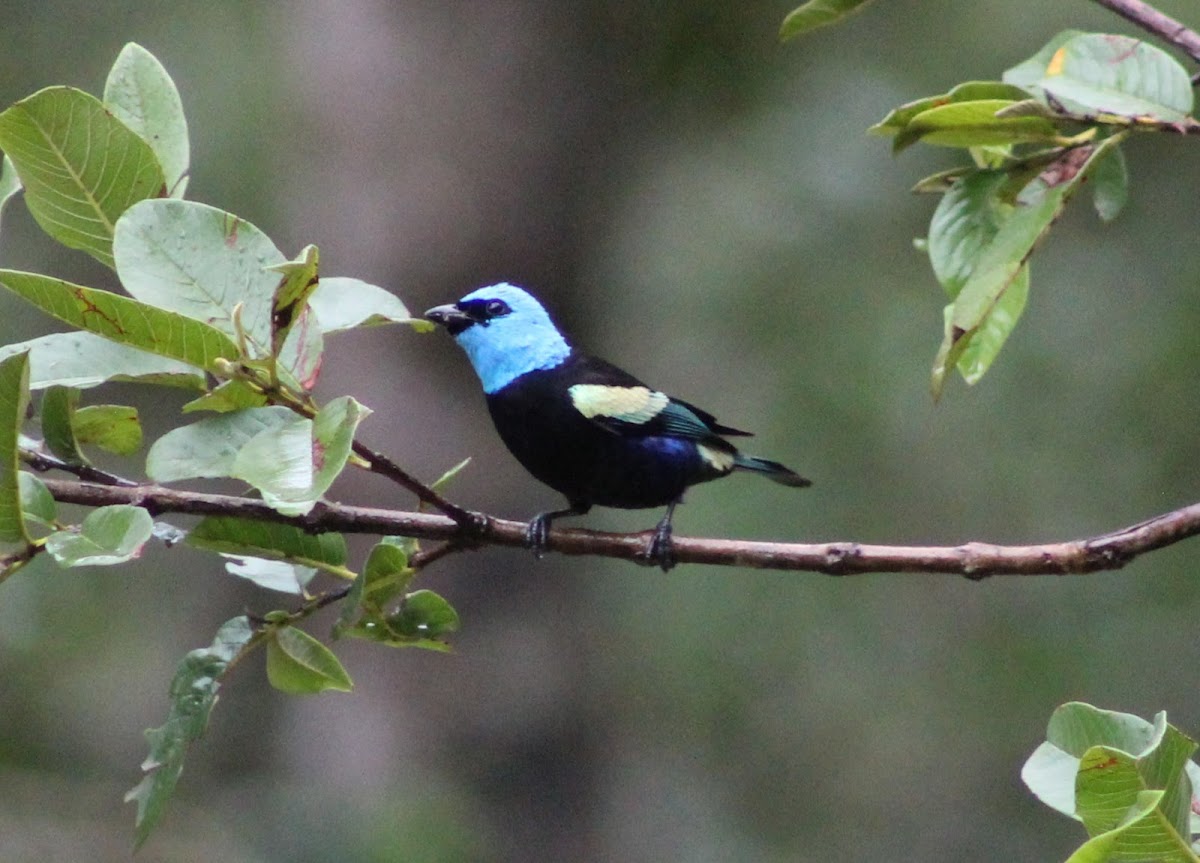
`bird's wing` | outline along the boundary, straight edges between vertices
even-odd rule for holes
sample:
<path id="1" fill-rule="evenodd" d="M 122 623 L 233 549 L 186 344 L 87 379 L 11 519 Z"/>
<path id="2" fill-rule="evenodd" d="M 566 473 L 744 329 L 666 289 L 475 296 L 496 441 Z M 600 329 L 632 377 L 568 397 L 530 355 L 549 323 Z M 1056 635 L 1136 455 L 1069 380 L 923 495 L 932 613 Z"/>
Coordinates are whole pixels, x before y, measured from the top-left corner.
<path id="1" fill-rule="evenodd" d="M 719 425 L 713 416 L 691 405 L 639 384 L 633 386 L 588 383 L 571 385 L 568 391 L 572 404 L 584 417 L 615 433 L 641 435 L 665 435 L 696 440 L 710 440 L 719 435 L 744 435 L 749 433 Z"/>

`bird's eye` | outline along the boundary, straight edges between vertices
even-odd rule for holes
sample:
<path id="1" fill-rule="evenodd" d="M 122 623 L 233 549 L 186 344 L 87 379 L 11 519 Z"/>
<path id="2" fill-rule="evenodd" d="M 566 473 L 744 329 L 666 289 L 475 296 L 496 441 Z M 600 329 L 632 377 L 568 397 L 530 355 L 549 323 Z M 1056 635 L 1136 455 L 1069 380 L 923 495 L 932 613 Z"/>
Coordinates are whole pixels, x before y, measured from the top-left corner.
<path id="1" fill-rule="evenodd" d="M 510 313 L 511 309 L 504 301 L 498 300 L 492 300 L 487 302 L 485 308 L 485 312 L 489 318 L 499 317 Z"/>

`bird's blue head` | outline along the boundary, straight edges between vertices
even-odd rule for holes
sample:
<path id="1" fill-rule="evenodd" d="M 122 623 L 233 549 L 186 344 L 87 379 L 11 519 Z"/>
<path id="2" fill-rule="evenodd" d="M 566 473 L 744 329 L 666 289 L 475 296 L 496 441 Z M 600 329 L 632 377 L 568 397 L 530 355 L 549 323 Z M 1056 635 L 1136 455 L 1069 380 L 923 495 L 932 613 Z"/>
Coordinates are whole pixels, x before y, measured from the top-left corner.
<path id="1" fill-rule="evenodd" d="M 557 366 L 569 356 L 571 349 L 538 300 L 522 289 L 507 283 L 500 283 L 471 292 L 454 304 L 435 307 L 424 314 L 427 319 L 445 327 L 465 351 L 487 394 L 494 393 L 525 373 Z"/>

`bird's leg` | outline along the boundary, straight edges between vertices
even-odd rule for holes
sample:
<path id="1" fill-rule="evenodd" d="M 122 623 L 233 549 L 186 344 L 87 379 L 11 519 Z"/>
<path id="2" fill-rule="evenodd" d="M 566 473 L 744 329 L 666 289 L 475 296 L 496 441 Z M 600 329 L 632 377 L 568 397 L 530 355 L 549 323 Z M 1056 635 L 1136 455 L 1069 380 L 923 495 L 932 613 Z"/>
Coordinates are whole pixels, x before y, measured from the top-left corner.
<path id="1" fill-rule="evenodd" d="M 587 513 L 591 507 L 590 503 L 570 502 L 570 506 L 565 509 L 540 513 L 530 521 L 525 533 L 525 544 L 534 551 L 536 557 L 541 558 L 545 552 L 549 533 L 553 520 L 560 517 L 582 515 Z"/>
<path id="2" fill-rule="evenodd" d="M 675 507 L 681 501 L 677 500 L 669 504 L 666 513 L 655 529 L 646 553 L 647 562 L 651 564 L 658 564 L 664 572 L 669 571 L 676 563 L 674 555 L 672 540 L 672 519 Z"/>

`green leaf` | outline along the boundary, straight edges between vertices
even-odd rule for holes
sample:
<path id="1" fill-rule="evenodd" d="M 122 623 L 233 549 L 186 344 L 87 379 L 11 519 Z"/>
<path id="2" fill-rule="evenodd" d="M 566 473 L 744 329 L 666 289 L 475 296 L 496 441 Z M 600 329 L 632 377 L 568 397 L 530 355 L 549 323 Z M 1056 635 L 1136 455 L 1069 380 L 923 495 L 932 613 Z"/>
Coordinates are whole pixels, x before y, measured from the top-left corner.
<path id="1" fill-rule="evenodd" d="M 403 539 L 385 538 L 372 548 L 363 572 L 357 577 L 343 603 L 339 618 L 333 629 L 334 638 L 347 634 L 370 637 L 367 633 L 387 632 L 385 606 L 404 593 L 415 572 L 409 565 L 409 554 L 411 543 Z M 354 627 L 360 628 L 360 632 L 349 632 Z"/>
<path id="2" fill-rule="evenodd" d="M 328 690 L 351 691 L 353 684 L 347 673 L 332 651 L 308 634 L 290 625 L 273 630 L 267 644 L 267 673 L 270 684 L 276 689 L 291 694 L 314 694 Z"/>
<path id="3" fill-rule="evenodd" d="M 956 298 L 973 271 L 980 254 L 993 241 L 1001 226 L 1012 214 L 1013 206 L 1001 200 L 999 194 L 1007 180 L 1005 172 L 992 170 L 974 170 L 957 180 L 939 202 L 930 222 L 927 249 L 934 274 L 950 299 Z"/>
<path id="4" fill-rule="evenodd" d="M 1145 792 L 1137 796 L 1137 802 L 1126 813 L 1123 821 L 1112 830 L 1092 837 L 1071 855 L 1065 863 L 1108 863 L 1113 860 L 1117 844 L 1123 833 L 1133 828 L 1140 828 L 1144 820 L 1155 812 L 1161 797 L 1161 792 Z"/>
<path id="5" fill-rule="evenodd" d="M 326 277 L 321 279 L 308 304 L 315 313 L 322 331 L 328 333 L 342 331 L 358 327 L 392 323 L 408 323 L 421 330 L 426 330 L 427 321 L 413 318 L 402 302 L 393 294 L 379 287 L 353 278 L 337 277 Z"/>
<path id="6" fill-rule="evenodd" d="M 394 647 L 415 647 L 445 652 L 451 648 L 441 637 L 457 630 L 459 626 L 458 615 L 445 599 L 430 590 L 419 590 L 405 595 L 395 613 L 383 615 L 367 595 L 362 602 L 363 614 L 353 626 L 345 626 L 345 617 L 339 622 L 338 633 L 368 640 Z"/>
<path id="7" fill-rule="evenodd" d="M 210 647 L 189 652 L 180 664 L 170 686 L 171 705 L 166 724 L 146 732 L 151 751 L 141 766 L 146 775 L 125 797 L 126 802 L 137 802 L 135 845 L 140 846 L 160 820 L 179 779 L 188 747 L 203 735 L 216 702 L 222 679 L 230 665 L 251 643 L 254 633 L 247 617 L 239 616 L 223 624 Z"/>
<path id="8" fill-rule="evenodd" d="M 415 573 L 414 569 L 409 566 L 409 552 L 403 547 L 386 539 L 373 546 L 364 569 L 365 581 L 363 601 L 369 606 L 380 611 L 390 602 L 403 594 Z"/>
<path id="9" fill-rule="evenodd" d="M 951 300 L 955 299 L 974 271 L 980 258 L 1014 210 L 1014 206 L 1001 199 L 1010 177 L 1002 171 L 976 170 L 958 179 L 940 201 L 931 221 L 927 247 L 932 268 Z M 1022 314 L 1028 297 L 1029 270 L 1027 265 L 1020 268 L 1012 283 L 986 317 L 980 322 L 977 332 L 957 353 L 953 364 L 969 384 L 977 382 L 986 373 Z M 934 390 L 939 392 L 949 365 L 940 354 L 935 366 Z M 946 333 L 952 332 L 953 302 L 944 309 Z"/>
<path id="10" fill-rule="evenodd" d="M 988 370 L 1019 320 L 1027 303 L 1030 281 L 1029 265 L 1025 264 L 982 321 L 957 358 L 955 365 L 965 382 L 972 385 L 978 382 Z"/>
<path id="11" fill-rule="evenodd" d="M 1128 199 L 1128 175 L 1126 162 L 1121 147 L 1114 147 L 1107 157 L 1098 162 L 1092 176 L 1092 192 L 1095 209 L 1101 220 L 1108 222 L 1113 221 L 1124 207 Z"/>
<path id="12" fill-rule="evenodd" d="M 1107 151 L 1119 144 L 1120 136 L 1114 136 L 1091 148 L 1079 148 L 1066 152 L 1062 158 L 1025 189 L 1018 203 L 987 245 L 976 255 L 974 265 L 947 313 L 947 321 L 943 341 L 935 360 L 931 378 L 934 397 L 938 398 L 948 368 L 957 363 L 973 339 L 996 309 L 1007 291 L 1019 282 L 1019 276 L 1035 246 L 1057 218 L 1072 195 Z M 1007 308 L 1010 316 L 1018 304 Z"/>
<path id="13" fill-rule="evenodd" d="M 46 445 L 55 456 L 69 463 L 76 464 L 90 464 L 88 460 L 80 450 L 75 437 L 72 420 L 78 405 L 80 393 L 77 389 L 66 387 L 54 386 L 47 389 L 42 398 L 41 405 L 41 422 Z"/>
<path id="14" fill-rule="evenodd" d="M 448 602 L 438 594 L 429 590 L 418 590 L 407 595 L 401 604 L 399 611 L 388 620 L 392 627 L 400 635 L 412 637 L 433 638 L 459 630 L 459 615 Z"/>
<path id="15" fill-rule="evenodd" d="M 1182 833 L 1164 810 L 1168 795 L 1160 788 L 1147 788 L 1136 762 L 1129 754 L 1109 747 L 1098 746 L 1088 750 L 1081 759 L 1076 782 L 1077 811 L 1091 837 L 1119 830 L 1112 848 L 1113 857 L 1126 860 L 1154 860 L 1163 863 L 1194 863 L 1198 859 L 1190 849 L 1190 833 Z"/>
<path id="16" fill-rule="evenodd" d="M 343 567 L 347 558 L 346 542 L 341 534 L 331 532 L 312 534 L 290 525 L 229 517 L 205 517 L 188 535 L 187 542 L 191 546 L 229 554 L 239 554 L 278 560 L 288 560 L 316 567 Z"/>
<path id="17" fill-rule="evenodd" d="M 1001 82 L 989 81 L 968 81 L 960 84 L 944 94 L 927 97 L 904 104 L 894 109 L 879 122 L 869 128 L 868 133 L 880 135 L 896 135 L 904 131 L 915 117 L 933 108 L 955 103 L 985 100 L 1004 100 L 1016 104 L 1028 99 L 1030 94 L 1021 88 Z"/>
<path id="18" fill-rule="evenodd" d="M 32 519 L 46 525 L 51 525 L 57 517 L 57 503 L 43 482 L 36 476 L 26 471 L 20 471 L 19 476 L 19 483 L 23 514 L 26 520 Z"/>
<path id="19" fill-rule="evenodd" d="M 0 270 L 0 285 L 25 299 L 48 314 L 71 325 L 97 334 L 108 339 L 214 372 L 220 371 L 214 361 L 220 358 L 229 359 L 238 355 L 237 346 L 223 333 L 201 322 L 105 291 L 83 287 L 39 274 Z"/>
<path id="20" fill-rule="evenodd" d="M 213 390 L 184 405 L 182 411 L 186 413 L 201 411 L 210 411 L 225 413 L 246 408 L 266 406 L 268 400 L 263 392 L 242 379 L 231 379 L 223 382 Z"/>
<path id="21" fill-rule="evenodd" d="M 103 101 L 115 116 L 147 143 L 157 157 L 163 173 L 167 192 L 174 197 L 182 197 L 186 186 L 190 155 L 187 125 L 180 97 L 174 83 L 160 62 L 142 46 L 131 42 L 121 50 L 106 80 Z"/>
<path id="22" fill-rule="evenodd" d="M 140 556 L 142 548 L 152 535 L 154 522 L 146 509 L 128 505 L 111 505 L 92 510 L 76 531 L 72 530 L 60 531 L 46 538 L 45 548 L 61 566 L 66 567 L 119 564 Z"/>
<path id="23" fill-rule="evenodd" d="M 336 533 L 310 534 L 292 526 L 228 517 L 207 517 L 188 536 L 187 543 L 192 546 L 217 551 L 227 558 L 226 568 L 230 573 L 252 581 L 261 587 L 299 595 L 319 568 L 343 567 L 346 559 L 345 538 Z"/>
<path id="24" fill-rule="evenodd" d="M 178 313 L 216 329 L 235 340 L 239 334 L 234 319 L 234 310 L 240 308 L 240 321 L 254 359 L 270 356 L 271 302 L 279 277 L 266 269 L 286 260 L 267 236 L 255 226 L 227 212 L 192 201 L 161 199 L 141 202 L 131 207 L 117 223 L 113 246 L 117 271 L 126 290 L 135 298 L 153 306 Z"/>
<path id="25" fill-rule="evenodd" d="M 429 487 L 435 491 L 441 491 L 464 469 L 468 466 L 471 461 L 471 457 L 467 457 L 446 471 L 432 483 Z"/>
<path id="26" fill-rule="evenodd" d="M 1188 122 L 1193 106 L 1193 93 L 1188 71 L 1166 52 L 1148 43 L 1125 36 L 1068 31 L 1059 35 L 1033 57 L 1005 73 L 1004 80 L 1028 89 L 1052 107 L 1081 115 L 1110 115 L 1132 121 L 1152 121 L 1172 124 Z"/>
<path id="27" fill-rule="evenodd" d="M 11 160 L 6 154 L 0 162 L 0 217 L 8 202 L 22 187 L 14 165 Z"/>
<path id="28" fill-rule="evenodd" d="M 307 302 L 318 286 L 319 253 L 316 246 L 310 244 L 303 249 L 295 259 L 268 267 L 269 270 L 283 274 L 273 294 L 271 310 L 272 356 L 278 356 L 293 326 L 297 324 L 307 308 Z"/>
<path id="29" fill-rule="evenodd" d="M 780 29 L 779 38 L 785 41 L 818 28 L 836 23 L 861 10 L 871 0 L 809 0 L 791 12 L 785 17 Z"/>
<path id="30" fill-rule="evenodd" d="M 1001 98 L 950 103 L 930 108 L 916 115 L 895 138 L 894 148 L 898 151 L 920 140 L 928 144 L 963 148 L 1008 145 L 1023 143 L 1056 143 L 1062 139 L 1053 121 L 1041 116 L 998 116 L 998 112 L 1019 103 Z"/>
<path id="31" fill-rule="evenodd" d="M 204 389 L 205 381 L 202 371 L 195 366 L 115 342 L 84 330 L 52 334 L 10 345 L 0 346 L 0 359 L 24 351 L 29 352 L 31 390 L 57 385 L 85 389 L 110 381 L 132 381 L 197 389 Z"/>
<path id="32" fill-rule="evenodd" d="M 147 455 L 147 474 L 153 481 L 164 482 L 192 478 L 213 478 L 233 476 L 235 462 L 241 449 L 258 435 L 281 427 L 296 420 L 296 414 L 281 406 L 267 406 L 236 411 L 207 418 L 169 432 L 155 442 Z"/>
<path id="33" fill-rule="evenodd" d="M 0 544 L 7 546 L 26 545 L 31 541 L 23 518 L 20 482 L 20 464 L 18 452 L 20 429 L 24 422 L 29 399 L 28 382 L 28 354 L 21 353 L 0 361 Z"/>
<path id="34" fill-rule="evenodd" d="M 132 455 L 142 446 L 142 430 L 136 408 L 116 405 L 96 405 L 82 408 L 76 411 L 71 421 L 76 441 L 81 444 L 91 444 L 109 452 L 120 455 Z"/>
<path id="35" fill-rule="evenodd" d="M 135 202 L 164 193 L 164 178 L 157 158 L 151 148 L 91 95 L 70 87 L 52 87 L 33 94 L 0 113 L 0 147 L 12 160 L 25 191 L 26 204 L 34 218 L 49 235 L 67 247 L 81 249 L 110 267 L 114 265 L 112 247 L 114 227 L 119 217 Z"/>
<path id="36" fill-rule="evenodd" d="M 1084 31 L 1069 29 L 1058 33 L 1033 56 L 1004 72 L 1002 76 L 1003 82 L 1029 91 L 1043 78 L 1052 59 L 1063 45 L 1077 37 L 1087 35 Z"/>
<path id="37" fill-rule="evenodd" d="M 1033 793 L 1050 806 L 1083 822 L 1094 841 L 1112 833 L 1111 838 L 1095 844 L 1108 847 L 1113 860 L 1196 860 L 1189 848 L 1193 786 L 1190 777 L 1198 769 L 1190 760 L 1197 743 L 1167 723 L 1165 713 L 1159 713 L 1152 723 L 1133 715 L 1103 710 L 1076 701 L 1059 707 L 1050 719 L 1046 742 L 1039 746 L 1022 769 L 1022 778 Z"/>

